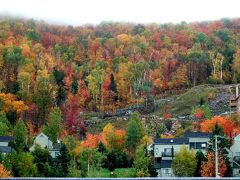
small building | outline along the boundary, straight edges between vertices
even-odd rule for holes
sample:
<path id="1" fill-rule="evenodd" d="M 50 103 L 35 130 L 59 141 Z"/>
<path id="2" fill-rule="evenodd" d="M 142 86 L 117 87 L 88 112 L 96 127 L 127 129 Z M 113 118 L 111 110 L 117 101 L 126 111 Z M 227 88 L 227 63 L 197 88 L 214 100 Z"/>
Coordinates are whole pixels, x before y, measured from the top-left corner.
<path id="1" fill-rule="evenodd" d="M 59 143 L 53 144 L 53 143 L 49 138 L 48 136 L 43 133 L 41 133 L 35 138 L 34 143 L 35 144 L 31 147 L 30 148 L 31 153 L 33 151 L 34 151 L 36 144 L 40 145 L 41 148 L 47 148 L 51 156 L 54 158 L 58 156 L 60 152 L 61 143 Z"/>
<path id="2" fill-rule="evenodd" d="M 13 141 L 15 138 L 16 137 L 10 136 L 0 136 L 0 152 L 4 154 L 9 153 L 13 151 L 13 147 L 12 149 L 9 145 L 9 142 Z"/>

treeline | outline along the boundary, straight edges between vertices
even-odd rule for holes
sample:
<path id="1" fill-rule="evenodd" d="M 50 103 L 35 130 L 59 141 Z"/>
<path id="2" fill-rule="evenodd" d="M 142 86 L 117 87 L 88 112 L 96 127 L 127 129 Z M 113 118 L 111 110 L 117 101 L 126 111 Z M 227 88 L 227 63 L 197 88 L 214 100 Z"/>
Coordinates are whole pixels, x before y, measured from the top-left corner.
<path id="1" fill-rule="evenodd" d="M 50 25 L 42 21 L 7 18 L 1 18 L 0 25 L 0 86 L 2 107 L 1 111 L 5 112 L 10 122 L 14 124 L 19 117 L 30 123 L 37 129 L 47 123 L 49 111 L 54 107 L 60 107 L 70 133 L 75 132 L 77 126 L 83 126 L 78 114 L 82 111 L 102 111 L 115 110 L 121 107 L 151 99 L 151 96 L 156 96 L 168 90 L 183 88 L 203 83 L 231 83 L 240 81 L 240 19 L 224 19 L 217 21 L 195 23 L 165 24 L 150 24 L 146 25 L 138 24 L 105 22 L 96 26 L 88 25 L 76 27 L 70 26 Z M 7 108 L 9 98 L 14 102 L 26 104 L 26 109 L 22 109 L 18 106 Z"/>
<path id="2" fill-rule="evenodd" d="M 110 123 L 105 126 L 100 134 L 88 134 L 84 140 L 77 139 L 73 136 L 69 135 L 61 139 L 60 151 L 58 156 L 54 157 L 51 154 L 52 149 L 44 148 L 37 144 L 36 143 L 34 149 L 31 150 L 33 143 L 33 137 L 29 135 L 27 128 L 22 120 L 18 121 L 12 131 L 12 133 L 15 137 L 14 141 L 10 144 L 14 149 L 12 152 L 5 154 L 0 153 L 0 177 L 4 178 L 12 176 L 15 177 L 95 177 L 99 172 L 98 176 L 102 176 L 102 172 L 108 170 L 107 178 L 108 176 L 116 177 L 117 173 L 113 173 L 115 169 L 120 168 L 126 171 L 131 171 L 131 174 L 125 174 L 124 177 L 143 177 L 148 176 L 155 177 L 157 174 L 153 167 L 153 156 L 149 154 L 146 148 L 152 143 L 152 139 L 147 135 L 147 131 L 144 124 L 137 113 L 133 113 L 130 117 L 126 130 L 119 130 Z M 43 128 L 44 133 L 49 137 L 51 141 L 56 144 L 61 130 L 59 127 L 60 123 L 56 123 L 55 126 L 48 126 Z M 60 118 L 58 115 L 59 110 L 55 109 L 50 115 L 51 122 Z M 0 116 L 0 130 L 3 130 L 1 122 L 8 121 L 2 116 Z M 7 132 L 0 131 L 1 135 Z"/>

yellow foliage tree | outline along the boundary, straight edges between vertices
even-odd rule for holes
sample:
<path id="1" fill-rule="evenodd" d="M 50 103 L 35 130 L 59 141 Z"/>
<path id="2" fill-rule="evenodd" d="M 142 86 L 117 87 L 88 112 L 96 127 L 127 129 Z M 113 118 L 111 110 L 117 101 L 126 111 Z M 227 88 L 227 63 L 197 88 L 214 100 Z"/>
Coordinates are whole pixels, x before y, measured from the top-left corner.
<path id="1" fill-rule="evenodd" d="M 24 104 L 24 102 L 22 101 L 18 101 L 14 95 L 9 93 L 5 94 L 6 93 L 0 93 L 0 111 L 5 112 L 9 112 L 7 111 L 13 110 L 17 112 L 18 113 L 19 113 L 23 112 L 28 109 L 28 106 Z"/>

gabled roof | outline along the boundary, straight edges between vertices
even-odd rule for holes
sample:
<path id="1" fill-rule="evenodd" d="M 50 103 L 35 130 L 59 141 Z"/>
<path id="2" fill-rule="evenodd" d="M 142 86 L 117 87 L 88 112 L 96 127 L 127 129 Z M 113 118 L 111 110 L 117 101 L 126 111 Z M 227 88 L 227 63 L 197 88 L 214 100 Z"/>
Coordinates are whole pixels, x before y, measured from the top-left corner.
<path id="1" fill-rule="evenodd" d="M 210 137 L 212 134 L 213 133 L 201 132 L 186 132 L 184 135 L 184 137 L 189 138 L 210 138 Z"/>
<path id="2" fill-rule="evenodd" d="M 41 133 L 37 135 L 35 139 L 36 139 L 41 136 L 43 136 L 47 138 L 49 137 L 42 132 Z"/>
<path id="3" fill-rule="evenodd" d="M 167 144 L 189 144 L 189 139 L 187 138 L 157 138 L 155 139 L 154 140 L 154 144 L 164 144 L 162 145 Z"/>
<path id="4" fill-rule="evenodd" d="M 11 141 L 15 139 L 15 137 L 11 136 L 0 136 L 0 142 L 7 142 Z"/>
<path id="5" fill-rule="evenodd" d="M 7 153 L 8 153 L 12 152 L 12 148 L 8 146 L 0 146 L 0 152 Z"/>

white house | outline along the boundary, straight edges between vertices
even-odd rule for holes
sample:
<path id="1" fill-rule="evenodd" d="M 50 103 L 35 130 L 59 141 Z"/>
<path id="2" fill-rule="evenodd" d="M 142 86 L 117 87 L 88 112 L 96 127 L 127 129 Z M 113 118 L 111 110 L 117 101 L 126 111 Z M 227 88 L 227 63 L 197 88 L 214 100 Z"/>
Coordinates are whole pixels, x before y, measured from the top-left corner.
<path id="1" fill-rule="evenodd" d="M 60 143 L 54 144 L 53 143 L 49 138 L 49 137 L 44 134 L 45 133 L 41 133 L 35 138 L 34 143 L 34 145 L 29 149 L 31 152 L 34 151 L 36 144 L 40 145 L 41 148 L 46 148 L 48 149 L 50 153 L 53 158 L 57 157 L 59 155 L 60 151 L 61 144 Z"/>
<path id="2" fill-rule="evenodd" d="M 238 135 L 234 138 L 234 142 L 232 146 L 231 145 L 229 154 L 230 158 L 233 162 L 232 161 L 233 165 L 232 163 L 233 167 L 233 177 L 239 177 L 240 175 L 240 134 Z"/>
<path id="3" fill-rule="evenodd" d="M 14 140 L 15 138 L 12 136 L 0 136 L 0 152 L 4 154 L 12 152 L 13 149 L 10 147 L 9 146 L 9 142 Z"/>

